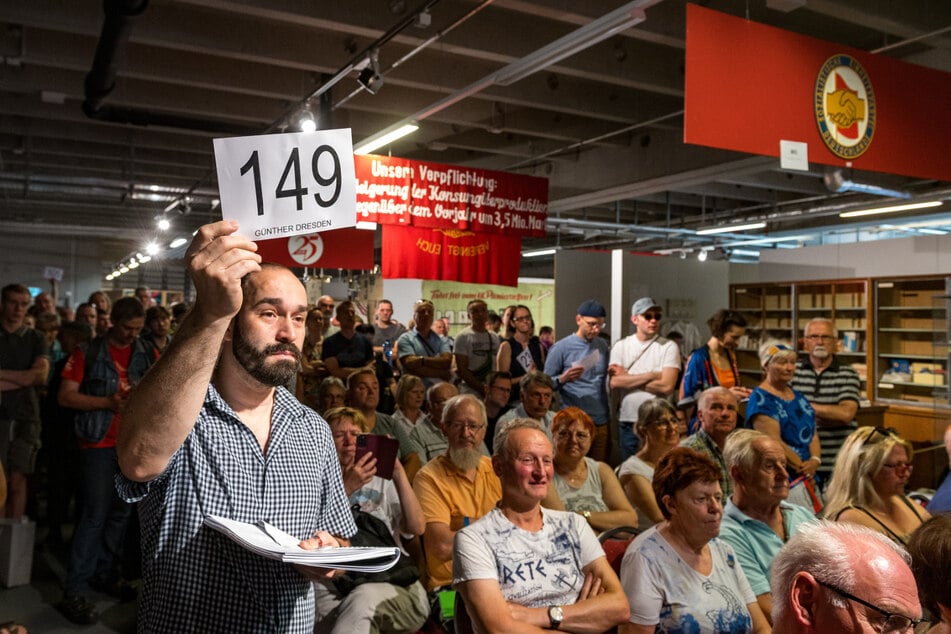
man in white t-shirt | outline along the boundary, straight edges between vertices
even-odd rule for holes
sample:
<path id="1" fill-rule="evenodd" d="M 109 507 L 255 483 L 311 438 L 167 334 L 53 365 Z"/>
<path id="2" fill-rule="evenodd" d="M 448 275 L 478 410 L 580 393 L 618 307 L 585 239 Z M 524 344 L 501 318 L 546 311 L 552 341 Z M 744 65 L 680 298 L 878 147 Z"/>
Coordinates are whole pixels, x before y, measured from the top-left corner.
<path id="1" fill-rule="evenodd" d="M 493 369 L 500 342 L 498 335 L 486 328 L 488 308 L 484 300 L 474 299 L 467 304 L 467 311 L 470 322 L 470 326 L 462 330 L 455 339 L 454 354 L 457 373 L 460 379 L 459 385 L 460 393 L 473 394 L 482 397 L 485 393 L 485 379 Z"/>
<path id="2" fill-rule="evenodd" d="M 500 503 L 484 517 L 456 533 L 453 550 L 453 586 L 462 596 L 476 631 L 539 632 L 549 629 L 567 632 L 606 631 L 628 619 L 629 607 L 621 585 L 592 530 L 580 514 L 543 509 L 540 504 L 553 477 L 552 445 L 536 420 L 519 419 L 502 431 L 491 463 L 501 482 L 502 496 Z"/>
<path id="3" fill-rule="evenodd" d="M 618 341 L 611 350 L 610 363 L 608 370 L 610 387 L 620 392 L 619 435 L 622 456 L 622 460 L 636 453 L 639 443 L 634 430 L 638 409 L 642 403 L 656 397 L 668 397 L 674 392 L 681 365 L 680 353 L 676 344 L 659 335 L 662 311 L 658 303 L 648 296 L 634 302 L 631 312 L 631 320 L 636 329 L 635 334 Z"/>

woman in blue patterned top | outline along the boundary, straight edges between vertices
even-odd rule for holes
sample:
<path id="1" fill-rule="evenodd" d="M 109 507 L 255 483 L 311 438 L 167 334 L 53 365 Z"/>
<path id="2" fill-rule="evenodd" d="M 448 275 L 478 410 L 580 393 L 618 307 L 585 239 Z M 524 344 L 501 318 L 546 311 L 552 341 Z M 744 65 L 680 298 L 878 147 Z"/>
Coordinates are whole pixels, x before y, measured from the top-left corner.
<path id="1" fill-rule="evenodd" d="M 812 480 L 821 462 L 821 452 L 819 439 L 816 433 L 815 411 L 805 396 L 790 386 L 796 368 L 796 351 L 789 346 L 777 341 L 768 341 L 760 348 L 760 360 L 765 373 L 765 379 L 751 394 L 746 410 L 746 417 L 753 428 L 782 442 L 791 479 L 802 477 Z"/>

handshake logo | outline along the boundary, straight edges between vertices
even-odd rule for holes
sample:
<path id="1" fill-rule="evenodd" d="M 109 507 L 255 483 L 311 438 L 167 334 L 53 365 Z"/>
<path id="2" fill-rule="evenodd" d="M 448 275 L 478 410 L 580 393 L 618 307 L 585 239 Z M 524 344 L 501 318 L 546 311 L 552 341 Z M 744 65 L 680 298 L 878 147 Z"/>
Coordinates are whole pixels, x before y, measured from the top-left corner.
<path id="1" fill-rule="evenodd" d="M 815 114 L 820 133 L 825 144 L 836 156 L 845 159 L 853 159 L 864 153 L 870 145 L 875 128 L 876 113 L 874 92 L 868 76 L 861 64 L 851 56 L 842 54 L 831 57 L 823 64 L 817 77 L 814 96 Z"/>

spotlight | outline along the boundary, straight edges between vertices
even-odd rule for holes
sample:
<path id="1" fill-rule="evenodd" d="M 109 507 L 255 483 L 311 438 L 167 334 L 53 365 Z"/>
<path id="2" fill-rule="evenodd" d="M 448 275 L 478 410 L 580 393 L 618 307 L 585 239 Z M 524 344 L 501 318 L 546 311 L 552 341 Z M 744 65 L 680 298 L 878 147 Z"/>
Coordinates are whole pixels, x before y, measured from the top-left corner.
<path id="1" fill-rule="evenodd" d="M 119 267 L 119 272 L 122 274 L 124 274 L 128 272 L 129 271 L 129 267 L 125 265 L 123 265 Z"/>
<path id="2" fill-rule="evenodd" d="M 146 253 L 151 256 L 156 254 L 160 251 L 160 247 L 154 242 L 151 242 L 146 245 Z M 140 259 L 142 259 L 141 257 L 140 255 Z"/>
<path id="3" fill-rule="evenodd" d="M 170 222 L 167 218 L 163 217 L 159 219 L 157 226 L 162 231 L 166 231 L 170 229 Z"/>
<path id="4" fill-rule="evenodd" d="M 317 127 L 316 123 L 311 113 L 305 110 L 298 121 L 298 125 L 301 132 L 310 133 L 316 131 Z"/>
<path id="5" fill-rule="evenodd" d="M 698 259 L 700 262 L 704 262 L 708 259 L 708 254 L 706 250 L 702 249 L 699 253 L 698 255 Z"/>
<path id="6" fill-rule="evenodd" d="M 383 78 L 380 74 L 379 67 L 378 50 L 374 49 L 370 54 L 369 58 L 370 62 L 368 66 L 361 71 L 357 79 L 361 86 L 371 94 L 376 94 L 384 82 Z"/>

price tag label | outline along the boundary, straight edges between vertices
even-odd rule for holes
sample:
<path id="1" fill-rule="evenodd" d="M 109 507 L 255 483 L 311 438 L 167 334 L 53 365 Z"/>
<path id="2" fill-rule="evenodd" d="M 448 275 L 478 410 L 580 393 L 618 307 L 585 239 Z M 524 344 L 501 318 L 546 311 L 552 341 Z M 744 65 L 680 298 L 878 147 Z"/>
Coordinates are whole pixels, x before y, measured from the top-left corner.
<path id="1" fill-rule="evenodd" d="M 305 133 L 294 133 L 215 139 L 214 144 L 221 204 L 223 216 L 238 221 L 242 234 L 256 240 L 272 239 L 352 227 L 356 222 L 355 176 L 350 129 L 340 129 Z"/>

